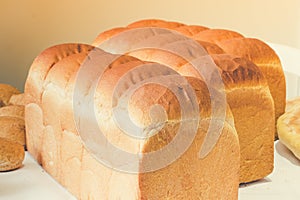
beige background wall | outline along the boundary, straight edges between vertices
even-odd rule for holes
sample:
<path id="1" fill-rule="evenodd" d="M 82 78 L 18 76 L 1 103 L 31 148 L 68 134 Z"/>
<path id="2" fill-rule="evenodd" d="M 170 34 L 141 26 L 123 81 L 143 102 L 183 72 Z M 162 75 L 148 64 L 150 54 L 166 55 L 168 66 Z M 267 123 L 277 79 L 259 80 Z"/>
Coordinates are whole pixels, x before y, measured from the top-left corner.
<path id="1" fill-rule="evenodd" d="M 266 41 L 284 44 L 300 48 L 300 0 L 294 0 L 277 1 L 271 0 L 183 0 L 154 0 L 150 1 L 136 0 L 87 0 L 83 1 L 65 0 L 53 0 L 49 1 L 31 0 L 0 0 L 0 24 L 1 28 L 0 35 L 0 82 L 9 83 L 23 90 L 23 87 L 29 67 L 36 55 L 44 49 L 52 45 L 67 42 L 79 42 L 88 43 L 92 41 L 99 32 L 112 27 L 125 25 L 133 21 L 144 18 L 160 18 L 170 20 L 174 20 L 190 24 L 198 24 L 213 27 L 233 29 L 247 36 L 260 38 Z"/>

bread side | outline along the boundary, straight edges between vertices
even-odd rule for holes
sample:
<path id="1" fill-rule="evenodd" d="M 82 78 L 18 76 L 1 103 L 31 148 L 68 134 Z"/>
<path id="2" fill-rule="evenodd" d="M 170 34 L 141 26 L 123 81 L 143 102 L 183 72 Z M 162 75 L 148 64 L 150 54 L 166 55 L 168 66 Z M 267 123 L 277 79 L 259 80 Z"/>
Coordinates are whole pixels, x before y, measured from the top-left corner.
<path id="1" fill-rule="evenodd" d="M 273 171 L 273 165 L 274 159 L 273 154 L 274 150 L 274 146 L 273 142 L 274 138 L 275 113 L 274 108 L 274 104 L 267 82 L 262 73 L 256 65 L 246 59 L 227 55 L 222 54 L 218 55 L 213 55 L 214 60 L 217 65 L 222 71 L 222 75 L 226 88 L 227 100 L 233 114 L 235 121 L 235 125 L 239 138 L 241 149 L 241 169 L 240 182 L 248 182 L 266 177 L 268 175 Z"/>
<path id="2" fill-rule="evenodd" d="M 230 40 L 217 42 L 218 45 L 226 52 L 235 55 L 239 56 L 244 57 L 250 60 L 258 66 L 266 78 L 267 79 L 271 94 L 274 100 L 275 112 L 275 121 L 283 114 L 285 110 L 286 94 L 286 87 L 285 78 L 279 57 L 276 54 L 268 45 L 261 41 L 256 39 L 248 38 L 239 38 Z"/>
<path id="3" fill-rule="evenodd" d="M 225 88 L 226 92 L 227 101 L 232 111 L 234 117 L 236 129 L 239 137 L 241 152 L 241 162 L 240 181 L 241 183 L 248 182 L 260 179 L 271 173 L 273 169 L 273 144 L 275 119 L 274 106 L 273 100 L 269 90 L 267 82 L 257 66 L 250 61 L 242 58 L 226 54 L 218 54 L 216 55 L 211 55 L 215 63 L 219 68 Z M 179 69 L 179 72 L 188 76 L 201 76 L 191 65 L 186 65 Z M 215 79 L 210 79 L 211 83 L 209 84 L 214 84 Z M 204 58 L 202 63 L 207 62 Z"/>

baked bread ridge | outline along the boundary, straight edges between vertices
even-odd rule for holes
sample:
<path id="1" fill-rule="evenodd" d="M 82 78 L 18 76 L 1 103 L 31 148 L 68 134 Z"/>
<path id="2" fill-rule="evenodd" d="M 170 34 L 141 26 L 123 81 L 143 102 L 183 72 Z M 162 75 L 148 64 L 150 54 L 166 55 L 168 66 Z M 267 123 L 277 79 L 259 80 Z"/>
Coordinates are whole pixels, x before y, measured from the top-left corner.
<path id="1" fill-rule="evenodd" d="M 101 164 L 91 155 L 90 151 L 84 148 L 79 136 L 78 132 L 73 132 L 76 128 L 73 120 L 64 119 L 64 111 L 68 116 L 72 115 L 72 100 L 76 78 L 80 63 L 84 58 L 84 53 L 69 56 L 65 58 L 53 65 L 40 85 L 36 87 L 32 87 L 28 90 L 38 90 L 42 87 L 40 102 L 34 102 L 33 96 L 29 97 L 25 112 L 26 118 L 28 141 L 28 146 L 29 152 L 33 152 L 45 169 L 77 197 L 83 199 L 93 198 L 98 199 L 145 199 L 146 186 L 151 183 L 153 177 L 142 174 L 136 175 L 118 172 L 106 167 Z M 199 173 L 197 178 L 201 180 L 197 184 L 203 183 L 201 189 L 194 187 L 187 191 L 196 190 L 192 193 L 196 195 L 200 193 L 203 197 L 212 196 L 229 199 L 237 199 L 239 162 L 239 148 L 238 141 L 235 130 L 232 125 L 233 117 L 228 113 L 222 133 L 220 138 L 212 153 L 205 157 L 203 163 L 200 159 L 196 166 L 205 166 L 209 163 L 220 172 L 220 176 L 213 172 L 209 177 L 197 169 Z M 208 124 L 207 119 L 201 121 L 201 129 L 198 133 L 200 139 L 197 140 L 198 145 L 193 144 L 187 155 L 183 154 L 184 160 L 189 160 L 188 156 L 192 154 L 195 159 L 195 148 L 198 152 L 199 145 L 205 133 L 205 130 Z M 135 65 L 145 63 L 134 58 L 130 58 L 125 62 L 116 63 L 116 67 L 121 66 L 125 71 L 127 63 Z M 176 160 L 176 167 L 171 168 L 173 180 L 177 180 L 177 167 L 185 168 L 182 162 Z M 224 188 L 216 185 L 212 187 L 214 191 L 211 190 L 211 185 L 207 182 L 208 178 L 212 183 L 216 184 L 221 175 L 225 183 Z M 183 198 L 189 195 L 180 190 L 173 194 L 169 194 L 171 199 L 178 197 Z M 228 173 L 224 173 L 224 166 L 220 162 L 217 168 L 214 164 L 221 159 L 224 159 L 228 164 Z M 150 190 L 146 195 L 155 195 L 168 195 L 168 191 L 164 190 L 165 194 L 149 194 Z M 191 184 L 194 184 L 195 179 L 190 176 Z M 112 133 L 110 140 L 115 141 Z M 26 91 L 32 93 L 34 93 L 38 91 Z M 156 172 L 156 176 L 163 172 Z M 216 181 L 210 179 L 212 175 Z M 141 150 L 139 147 L 132 150 Z M 185 179 L 181 178 L 182 184 Z M 115 74 L 114 75 L 119 76 L 122 74 Z M 42 74 L 44 70 L 40 69 Z M 206 169 L 210 171 L 211 167 Z"/>
<path id="2" fill-rule="evenodd" d="M 191 60 L 196 59 L 203 65 L 207 63 L 210 56 L 214 64 L 219 67 L 222 78 L 226 88 L 227 98 L 229 105 L 235 108 L 234 114 L 235 118 L 239 118 L 235 124 L 239 135 L 240 132 L 241 150 L 242 154 L 241 159 L 241 166 L 240 181 L 243 183 L 257 180 L 266 176 L 272 172 L 273 168 L 273 144 L 275 128 L 274 103 L 269 88 L 268 83 L 264 75 L 259 68 L 252 62 L 246 58 L 234 55 L 226 54 L 214 54 L 220 51 L 209 51 L 210 55 L 198 58 L 191 50 L 189 55 Z M 164 43 L 160 42 L 161 48 L 139 48 L 125 53 L 143 60 L 161 63 L 170 67 L 182 74 L 186 76 L 201 77 L 192 65 L 186 60 L 170 51 L 164 50 Z M 101 39 L 96 39 L 94 45 L 102 47 L 107 51 L 115 51 L 121 53 L 126 47 L 117 46 L 112 40 L 109 45 L 101 46 Z M 105 40 L 109 39 L 109 33 L 112 33 L 111 38 L 117 34 L 130 29 L 123 28 L 116 31 L 113 30 L 105 32 L 105 38 L 102 42 L 106 42 Z M 213 32 L 217 38 L 228 32 L 225 30 L 204 30 L 198 34 L 208 31 Z M 204 77 L 210 82 L 207 84 L 214 84 L 215 80 L 214 77 Z M 241 37 L 237 32 L 229 32 L 228 39 L 232 36 Z M 262 118 L 269 119 L 262 123 L 261 116 L 269 116 Z M 257 143 L 252 143 L 256 135 L 258 139 Z M 138 26 L 148 26 L 148 24 L 144 25 L 140 22 Z M 254 129 L 252 124 L 259 124 Z M 244 110 L 247 114 L 243 114 L 240 110 Z M 102 38 L 100 33 L 97 38 Z M 125 43 L 123 46 L 131 44 Z M 257 101 L 262 102 L 257 105 Z M 129 51 L 132 47 L 128 46 Z"/>
<path id="3" fill-rule="evenodd" d="M 24 91 L 28 97 L 33 103 L 37 103 L 40 101 L 41 97 L 42 90 L 41 86 L 43 85 L 42 83 L 47 75 L 47 74 L 52 67 L 54 65 L 62 59 L 69 56 L 73 54 L 77 54 L 83 52 L 87 53 L 95 47 L 85 44 L 66 43 L 64 44 L 56 45 L 46 49 L 37 56 L 34 60 L 29 70 L 26 82 Z M 38 86 L 40 88 L 34 88 Z M 26 102 L 27 104 L 32 102 Z"/>

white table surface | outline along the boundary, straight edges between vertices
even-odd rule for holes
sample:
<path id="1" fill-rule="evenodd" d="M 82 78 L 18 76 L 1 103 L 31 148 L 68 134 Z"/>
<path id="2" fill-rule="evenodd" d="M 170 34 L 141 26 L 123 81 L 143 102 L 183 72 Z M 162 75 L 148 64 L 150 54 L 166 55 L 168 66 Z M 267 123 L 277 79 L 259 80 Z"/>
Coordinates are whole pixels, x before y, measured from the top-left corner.
<path id="1" fill-rule="evenodd" d="M 28 152 L 26 152 L 23 167 L 17 170 L 3 173 L 0 173 L 0 200 L 39 200 L 41 199 L 46 200 L 68 200 L 75 199 L 73 196 L 54 180 L 51 176 L 46 173 L 43 169 L 31 156 Z"/>
<path id="2" fill-rule="evenodd" d="M 278 141 L 274 142 L 275 148 L 274 170 L 272 174 L 259 181 L 239 186 L 239 200 L 258 200 L 262 199 L 283 200 L 300 200 L 300 161 L 296 159 L 290 151 Z M 23 167 L 15 171 L 0 173 L 0 200 L 33 200 L 37 199 L 50 200 L 69 200 L 76 199 L 46 173 L 33 159 L 27 152 L 25 158 Z M 300 94 L 300 50 L 276 44 L 270 44 L 280 56 L 285 71 L 286 71 L 288 98 L 292 98 Z"/>

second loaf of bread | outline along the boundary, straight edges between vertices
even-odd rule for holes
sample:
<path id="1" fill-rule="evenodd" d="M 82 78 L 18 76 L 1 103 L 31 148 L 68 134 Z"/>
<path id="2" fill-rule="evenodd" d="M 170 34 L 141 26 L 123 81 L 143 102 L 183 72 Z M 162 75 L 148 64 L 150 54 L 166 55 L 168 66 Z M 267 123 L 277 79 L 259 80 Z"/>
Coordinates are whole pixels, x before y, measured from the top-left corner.
<path id="1" fill-rule="evenodd" d="M 270 65 L 268 69 L 269 76 L 247 57 L 231 54 L 227 47 L 224 51 L 217 43 L 241 39 L 250 40 L 245 38 L 240 34 L 231 30 L 210 29 L 202 27 L 192 26 L 188 26 L 181 24 L 175 27 L 173 22 L 168 26 L 169 22 L 158 20 L 143 20 L 134 23 L 122 28 L 115 28 L 101 33 L 96 39 L 93 44 L 110 52 L 121 53 L 125 53 L 143 60 L 161 63 L 170 67 L 184 75 L 196 77 L 200 78 L 203 75 L 197 72 L 192 64 L 195 59 L 200 67 L 207 67 L 207 60 L 211 59 L 220 70 L 227 96 L 227 100 L 233 112 L 235 120 L 235 124 L 239 137 L 241 152 L 241 160 L 240 183 L 248 182 L 260 179 L 271 173 L 273 169 L 273 144 L 275 128 L 275 108 L 280 114 L 283 106 L 277 107 L 278 102 L 281 102 L 286 90 L 281 87 L 285 85 L 284 78 L 278 78 L 277 83 L 272 86 L 282 88 L 275 94 L 282 92 L 279 96 L 272 98 L 269 86 L 271 84 L 268 80 L 277 77 L 276 73 L 281 73 L 279 77 L 283 76 L 282 70 L 280 65 L 276 65 L 273 77 Z M 172 32 L 172 30 L 178 30 L 180 26 L 184 30 L 190 30 L 188 36 L 194 38 L 206 52 L 197 55 L 195 49 L 186 44 L 190 44 L 187 38 L 178 36 L 176 32 Z M 251 45 L 244 48 L 244 52 L 249 52 L 247 55 L 259 54 L 256 48 L 251 49 Z M 261 55 L 262 59 L 271 63 L 270 58 L 277 58 L 272 50 L 270 55 Z M 256 42 L 255 44 L 266 48 L 267 45 L 262 42 Z M 185 45 L 189 52 L 184 54 L 181 48 Z M 215 80 L 212 78 L 208 84 L 214 84 Z M 166 28 L 171 30 L 169 32 L 158 28 Z M 232 49 L 238 44 L 229 47 Z M 193 34 L 190 34 L 194 28 Z"/>

